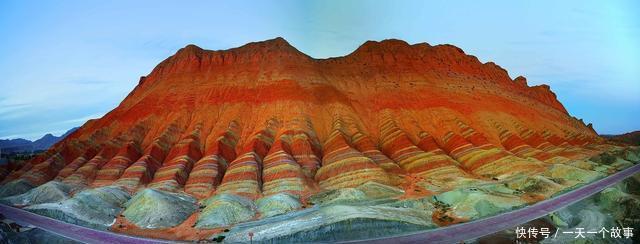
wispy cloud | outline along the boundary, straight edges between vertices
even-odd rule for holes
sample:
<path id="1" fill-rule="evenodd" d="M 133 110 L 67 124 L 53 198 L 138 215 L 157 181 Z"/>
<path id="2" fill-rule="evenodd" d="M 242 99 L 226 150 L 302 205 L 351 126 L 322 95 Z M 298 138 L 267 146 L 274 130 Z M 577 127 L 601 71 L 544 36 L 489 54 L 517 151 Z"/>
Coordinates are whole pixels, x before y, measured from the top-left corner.
<path id="1" fill-rule="evenodd" d="M 91 119 L 94 119 L 102 117 L 105 114 L 103 113 L 95 113 L 90 115 L 72 119 L 56 122 L 56 124 L 82 124 L 87 121 Z"/>
<path id="2" fill-rule="evenodd" d="M 82 85 L 107 85 L 113 82 L 111 82 L 104 80 L 97 80 L 85 79 L 81 79 L 79 80 L 71 80 L 66 82 L 68 83 Z"/>
<path id="3" fill-rule="evenodd" d="M 0 116 L 4 116 L 3 117 L 7 114 L 14 112 L 18 110 L 22 110 L 27 108 L 31 106 L 30 104 L 4 104 L 0 103 Z"/>

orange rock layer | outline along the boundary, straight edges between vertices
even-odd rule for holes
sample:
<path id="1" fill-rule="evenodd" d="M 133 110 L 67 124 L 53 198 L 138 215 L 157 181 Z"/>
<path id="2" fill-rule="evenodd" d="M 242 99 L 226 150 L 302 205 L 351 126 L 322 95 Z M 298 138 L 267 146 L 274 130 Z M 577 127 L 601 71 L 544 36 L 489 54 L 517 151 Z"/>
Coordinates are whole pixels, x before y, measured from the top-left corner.
<path id="1" fill-rule="evenodd" d="M 183 191 L 200 199 L 219 193 L 235 194 L 254 199 L 267 195 L 286 193 L 301 196 L 323 189 L 354 187 L 369 181 L 390 185 L 413 185 L 417 182 L 451 182 L 505 177 L 520 173 L 530 174 L 543 170 L 547 163 L 562 163 L 594 155 L 602 141 L 591 128 L 569 115 L 547 86 L 529 87 L 522 76 L 512 80 L 505 70 L 492 63 L 482 63 L 452 45 L 409 44 L 398 40 L 365 43 L 348 56 L 314 60 L 279 38 L 227 50 L 211 51 L 189 45 L 161 63 L 137 85 L 119 106 L 100 119 L 89 121 L 69 137 L 55 145 L 45 153 L 19 168 L 3 167 L 0 171 L 3 183 L 20 179 L 37 186 L 54 179 L 82 186 L 93 187 L 115 184 L 134 192 L 140 187 L 149 187 L 171 191 Z"/>

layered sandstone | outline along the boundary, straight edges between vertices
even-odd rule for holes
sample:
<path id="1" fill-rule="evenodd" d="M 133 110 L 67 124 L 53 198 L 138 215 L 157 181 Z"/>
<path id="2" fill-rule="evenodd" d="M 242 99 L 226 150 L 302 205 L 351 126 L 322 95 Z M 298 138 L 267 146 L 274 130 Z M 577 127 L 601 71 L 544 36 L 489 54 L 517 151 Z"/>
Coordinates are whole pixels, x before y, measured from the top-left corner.
<path id="1" fill-rule="evenodd" d="M 29 207 L 36 212 L 63 219 L 80 219 L 92 227 L 112 223 L 112 213 L 125 213 L 115 222 L 134 228 L 122 231 L 136 233 L 140 229 L 169 228 L 159 232 L 138 232 L 165 238 L 196 239 L 213 232 L 204 231 L 196 237 L 180 232 L 185 228 L 214 229 L 294 211 L 316 204 L 341 203 L 355 204 L 363 199 L 417 199 L 448 192 L 445 196 L 460 194 L 459 188 L 517 179 L 527 182 L 549 181 L 565 175 L 578 175 L 584 179 L 594 179 L 629 165 L 624 160 L 606 164 L 588 159 L 607 151 L 625 149 L 621 146 L 607 145 L 591 128 L 569 114 L 547 85 L 529 86 L 524 77 L 510 78 L 506 70 L 493 63 L 484 63 L 451 45 L 408 44 L 402 40 L 369 41 L 345 57 L 315 59 L 302 53 L 280 37 L 227 50 L 211 51 L 190 44 L 160 63 L 149 75 L 145 76 L 119 106 L 100 119 L 92 120 L 42 155 L 21 167 L 2 168 L 1 196 L 20 196 L 9 201 L 29 205 L 29 199 L 47 189 L 40 186 L 53 179 L 65 188 L 57 197 L 69 205 L 95 198 L 110 199 L 106 194 L 117 195 L 117 209 L 89 216 L 58 210 L 52 205 Z M 408 216 L 452 216 L 450 220 L 435 224 L 446 224 L 463 220 L 471 215 L 429 208 L 432 203 L 419 202 L 420 210 L 387 210 L 383 207 L 352 207 L 343 211 L 361 213 L 378 224 Z M 531 201 L 532 197 L 542 198 L 585 181 L 569 177 L 550 192 L 494 200 L 512 202 L 500 206 L 511 207 Z M 170 222 L 154 209 L 180 214 L 178 222 Z M 434 225 L 428 218 L 409 223 L 411 229 Z M 337 213 L 331 225 L 340 225 L 346 218 Z M 478 198 L 493 198 L 478 193 Z M 387 215 L 374 213 L 385 210 Z"/>

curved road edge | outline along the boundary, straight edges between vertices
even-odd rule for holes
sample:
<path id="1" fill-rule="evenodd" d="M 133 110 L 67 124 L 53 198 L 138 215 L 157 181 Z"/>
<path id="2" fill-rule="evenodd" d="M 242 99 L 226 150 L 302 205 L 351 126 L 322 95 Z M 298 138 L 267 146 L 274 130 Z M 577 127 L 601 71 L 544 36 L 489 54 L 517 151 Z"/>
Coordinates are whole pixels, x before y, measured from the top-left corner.
<path id="1" fill-rule="evenodd" d="M 396 244 L 407 243 L 454 243 L 477 238 L 484 236 L 516 226 L 547 215 L 564 207 L 584 199 L 613 185 L 636 173 L 640 172 L 640 164 L 636 164 L 607 177 L 591 183 L 579 188 L 550 199 L 545 200 L 523 208 L 493 216 L 465 223 L 434 229 L 411 234 L 399 236 L 377 239 L 350 241 L 344 243 L 365 243 L 369 244 L 378 243 L 392 243 Z"/>
<path id="2" fill-rule="evenodd" d="M 120 234 L 112 232 L 97 230 L 64 222 L 59 220 L 36 214 L 22 209 L 0 204 L 0 213 L 8 219 L 10 219 L 19 223 L 26 223 L 51 233 L 65 237 L 73 240 L 85 243 L 168 243 L 175 243 L 175 241 L 137 237 Z"/>
<path id="3" fill-rule="evenodd" d="M 544 216 L 559 209 L 588 197 L 607 188 L 640 171 L 640 163 L 628 168 L 607 177 L 591 183 L 567 193 L 523 208 L 486 218 L 461 224 L 445 227 L 407 235 L 378 239 L 351 241 L 347 243 L 387 243 L 392 242 L 397 244 L 404 243 L 454 243 L 477 238 L 516 226 Z M 97 230 L 64 222 L 59 220 L 39 215 L 17 208 L 0 204 L 0 211 L 6 218 L 23 223 L 27 223 L 52 233 L 74 240 L 86 243 L 177 243 L 174 241 L 136 237 L 105 231 Z"/>

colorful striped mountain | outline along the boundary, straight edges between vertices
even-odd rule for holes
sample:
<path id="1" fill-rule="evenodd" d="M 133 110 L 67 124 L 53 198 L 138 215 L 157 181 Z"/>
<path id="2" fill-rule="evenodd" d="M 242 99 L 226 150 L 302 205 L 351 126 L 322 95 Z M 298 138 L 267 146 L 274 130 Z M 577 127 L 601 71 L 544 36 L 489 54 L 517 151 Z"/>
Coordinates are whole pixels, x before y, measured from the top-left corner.
<path id="1" fill-rule="evenodd" d="M 0 168 L 2 202 L 75 224 L 148 237 L 188 240 L 224 238 L 231 241 L 246 241 L 250 232 L 254 241 L 337 241 L 396 234 L 468 221 L 529 204 L 610 174 L 638 162 L 639 150 L 635 147 L 609 144 L 581 121 L 571 116 L 547 85 L 529 86 L 524 77 L 510 78 L 506 70 L 493 63 L 483 63 L 452 45 L 409 44 L 400 40 L 368 41 L 347 56 L 324 59 L 315 59 L 299 51 L 281 37 L 226 50 L 210 51 L 190 44 L 156 66 L 117 107 L 101 118 L 89 121 L 72 134 L 29 162 L 17 167 Z"/>

